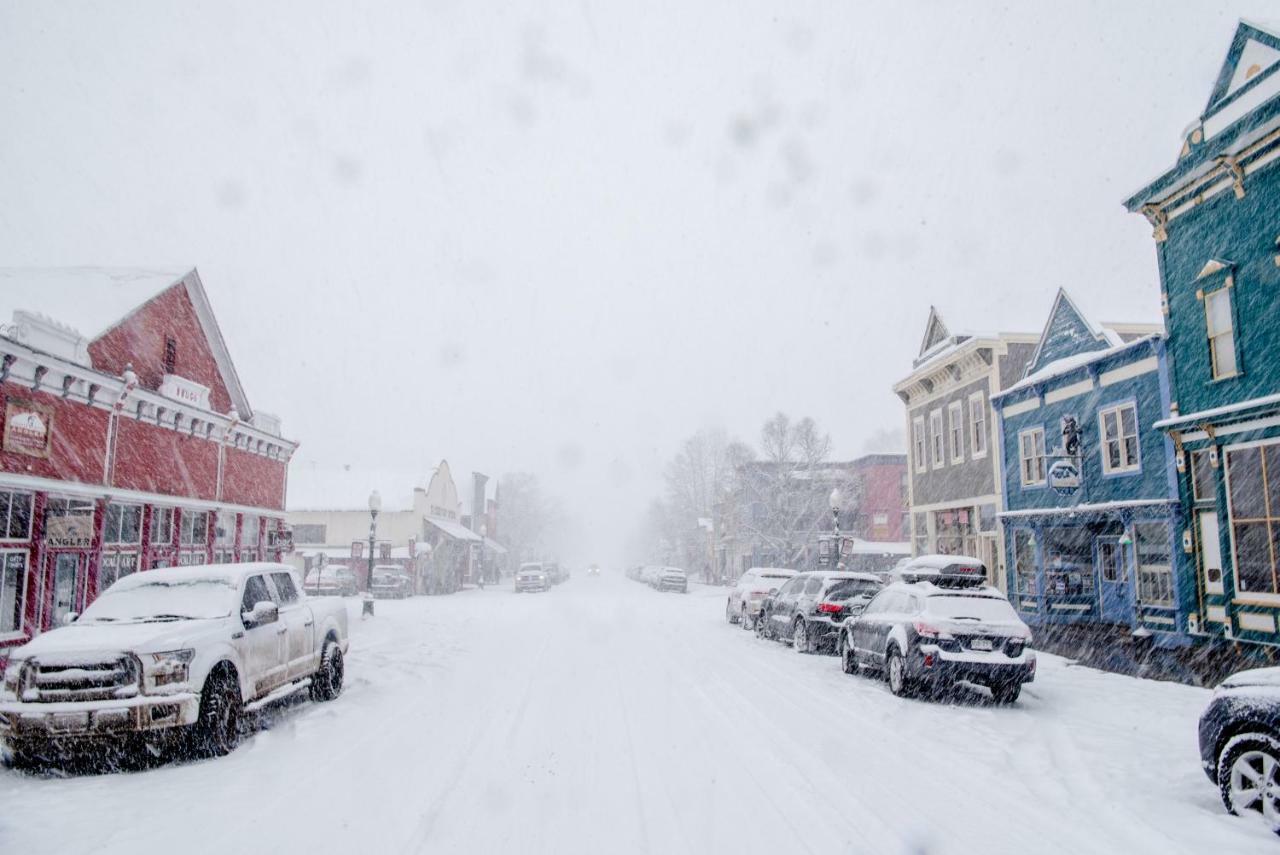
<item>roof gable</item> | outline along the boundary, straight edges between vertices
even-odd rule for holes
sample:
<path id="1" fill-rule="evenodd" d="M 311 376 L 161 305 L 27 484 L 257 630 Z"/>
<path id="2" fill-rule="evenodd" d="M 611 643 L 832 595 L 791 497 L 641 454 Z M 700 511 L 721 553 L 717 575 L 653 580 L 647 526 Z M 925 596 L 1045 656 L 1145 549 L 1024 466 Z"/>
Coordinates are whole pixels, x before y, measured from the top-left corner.
<path id="1" fill-rule="evenodd" d="M 1205 110 L 1206 115 L 1213 112 L 1224 101 L 1280 63 L 1280 36 L 1255 24 L 1240 21 Z"/>
<path id="2" fill-rule="evenodd" d="M 1064 289 L 1060 288 L 1034 353 L 1028 364 L 1024 377 L 1035 373 L 1051 363 L 1069 356 L 1106 349 L 1112 345 L 1103 333 L 1092 326 L 1086 319 Z"/>
<path id="3" fill-rule="evenodd" d="M 951 335 L 936 307 L 931 306 L 929 315 L 919 353 L 922 356 L 944 341 L 950 339 Z"/>

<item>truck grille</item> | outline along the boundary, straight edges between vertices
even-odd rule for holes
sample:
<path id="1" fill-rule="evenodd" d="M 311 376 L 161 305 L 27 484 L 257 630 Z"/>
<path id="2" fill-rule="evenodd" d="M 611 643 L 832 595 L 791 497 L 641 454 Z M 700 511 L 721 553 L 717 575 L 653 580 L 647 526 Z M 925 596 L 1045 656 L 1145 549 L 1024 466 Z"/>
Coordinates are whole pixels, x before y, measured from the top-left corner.
<path id="1" fill-rule="evenodd" d="M 21 700 L 48 703 L 107 700 L 134 697 L 138 692 L 140 667 L 135 657 L 124 655 L 107 661 L 91 663 L 66 663 L 34 662 L 33 674 L 23 682 L 24 689 Z"/>

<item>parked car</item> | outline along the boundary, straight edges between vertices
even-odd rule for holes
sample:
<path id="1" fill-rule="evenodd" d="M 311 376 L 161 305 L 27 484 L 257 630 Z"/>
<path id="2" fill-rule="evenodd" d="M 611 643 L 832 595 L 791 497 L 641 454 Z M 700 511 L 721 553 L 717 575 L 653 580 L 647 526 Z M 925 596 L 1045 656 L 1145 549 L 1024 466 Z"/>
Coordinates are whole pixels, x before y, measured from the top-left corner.
<path id="1" fill-rule="evenodd" d="M 641 570 L 639 580 L 652 587 L 656 587 L 658 579 L 663 568 L 661 565 L 646 565 Z"/>
<path id="2" fill-rule="evenodd" d="M 687 593 L 688 589 L 687 575 L 684 570 L 672 567 L 663 567 L 658 574 L 654 586 L 657 591 L 671 591 L 683 593 Z"/>
<path id="3" fill-rule="evenodd" d="M 374 598 L 385 598 L 402 599 L 411 596 L 413 592 L 413 579 L 398 566 L 374 566 L 371 590 Z"/>
<path id="4" fill-rule="evenodd" d="M 988 687 L 997 703 L 1013 703 L 1019 696 L 1022 685 L 1035 679 L 1036 659 L 1031 647 L 1031 632 L 999 590 L 986 584 L 986 569 L 978 559 L 953 556 L 921 556 L 896 572 L 900 579 L 882 590 L 858 616 L 846 620 L 838 647 L 844 672 L 852 674 L 864 668 L 883 672 L 894 695 L 912 696 L 922 691 L 931 694 L 960 680 Z"/>
<path id="5" fill-rule="evenodd" d="M 845 619 L 860 612 L 884 585 L 875 574 L 834 571 L 811 571 L 796 575 L 779 589 L 776 594 L 763 600 L 757 626 L 759 635 L 792 644 L 797 652 L 810 653 L 824 649 L 833 650 Z"/>
<path id="6" fill-rule="evenodd" d="M 1205 773 L 1217 786 L 1226 809 L 1232 814 L 1262 817 L 1275 833 L 1280 833 L 1280 668 L 1270 667 L 1242 671 L 1230 677 L 1218 686 L 1199 721 L 1199 748 Z"/>
<path id="7" fill-rule="evenodd" d="M 515 592 L 535 591 L 540 592 L 549 590 L 552 583 L 546 567 L 540 562 L 529 562 L 521 565 L 515 575 L 514 584 Z"/>
<path id="8" fill-rule="evenodd" d="M 0 689 L 0 736 L 11 763 L 25 765 L 91 746 L 97 751 L 106 742 L 120 743 L 133 752 L 166 740 L 180 740 L 190 753 L 208 756 L 225 755 L 237 746 L 244 705 L 282 698 L 308 687 L 314 700 L 327 701 L 341 693 L 348 640 L 346 607 L 342 602 L 309 599 L 299 588 L 294 570 L 281 564 L 248 563 L 159 569 L 128 575 L 109 587 L 75 621 L 41 635 L 10 653 Z"/>
<path id="9" fill-rule="evenodd" d="M 726 619 L 732 624 L 740 624 L 746 628 L 754 628 L 763 601 L 769 594 L 778 589 L 789 579 L 797 575 L 797 571 L 785 568 L 753 567 L 744 572 L 729 592 L 726 604 Z"/>
<path id="10" fill-rule="evenodd" d="M 327 565 L 311 571 L 307 575 L 304 584 L 306 593 L 316 596 L 355 596 L 358 591 L 357 577 L 346 565 Z"/>

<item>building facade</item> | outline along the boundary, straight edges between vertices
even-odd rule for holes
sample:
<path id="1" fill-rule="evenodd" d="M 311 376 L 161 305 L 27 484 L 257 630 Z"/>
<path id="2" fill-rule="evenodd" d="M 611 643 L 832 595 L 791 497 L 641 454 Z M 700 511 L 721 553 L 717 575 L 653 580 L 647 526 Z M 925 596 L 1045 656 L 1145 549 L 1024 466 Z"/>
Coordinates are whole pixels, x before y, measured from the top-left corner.
<path id="1" fill-rule="evenodd" d="M 1004 502 L 1000 517 L 1003 524 L 1009 597 L 1026 622 L 1040 631 L 1084 627 L 1154 634 L 1164 643 L 1185 643 L 1193 601 L 1191 580 L 1181 550 L 1182 517 L 1177 495 L 1172 442 L 1157 426 L 1170 404 L 1164 334 L 1155 324 L 1099 327 L 1090 324 L 1065 292 L 1060 290 L 1023 379 L 992 397 L 999 429 Z"/>
<path id="2" fill-rule="evenodd" d="M 1002 534 L 997 517 L 1002 502 L 1003 480 L 996 452 L 997 434 L 990 398 L 1021 378 L 1038 340 L 1031 333 L 951 334 L 936 308 L 931 308 L 920 350 L 910 374 L 893 387 L 906 407 L 906 434 L 908 441 L 908 493 L 910 537 L 914 554 L 940 553 L 972 555 L 985 562 L 994 584 L 1004 585 Z"/>
<path id="3" fill-rule="evenodd" d="M 288 462 L 298 445 L 281 437 L 279 419 L 249 407 L 198 273 L 79 270 L 0 270 L 0 315 L 12 320 L 0 328 L 0 401 L 4 414 L 0 469 L 0 646 L 17 645 L 82 610 L 120 576 L 157 567 L 218 561 L 279 560 L 286 543 L 283 526 Z"/>
<path id="4" fill-rule="evenodd" d="M 849 473 L 853 486 L 853 497 L 857 502 L 841 518 L 842 530 L 860 539 L 875 542 L 902 542 L 907 540 L 907 455 L 903 453 L 877 453 L 862 456 L 849 463 Z"/>
<path id="5" fill-rule="evenodd" d="M 1189 514 L 1179 539 L 1195 563 L 1193 622 L 1204 637 L 1280 645 L 1280 351 L 1280 148 L 1280 33 L 1242 22 L 1238 27 L 1203 114 L 1187 129 L 1176 164 L 1124 202 L 1130 211 L 1143 213 L 1152 224 L 1168 338 L 1171 391 L 1170 416 L 1159 424 L 1175 445 L 1179 495 Z"/>

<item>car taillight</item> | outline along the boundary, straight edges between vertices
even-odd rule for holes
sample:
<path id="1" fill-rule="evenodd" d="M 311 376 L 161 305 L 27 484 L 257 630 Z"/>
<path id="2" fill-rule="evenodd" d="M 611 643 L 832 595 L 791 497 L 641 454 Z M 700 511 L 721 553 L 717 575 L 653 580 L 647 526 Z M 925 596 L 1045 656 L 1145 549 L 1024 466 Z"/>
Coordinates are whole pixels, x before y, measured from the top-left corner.
<path id="1" fill-rule="evenodd" d="M 748 599 L 755 600 L 762 599 L 766 596 L 765 592 L 759 591 L 751 591 L 748 595 Z"/>
<path id="2" fill-rule="evenodd" d="M 837 614 L 841 612 L 843 607 L 840 604 L 823 602 L 818 604 L 816 610 L 818 613 Z"/>
<path id="3" fill-rule="evenodd" d="M 924 638 L 937 639 L 941 634 L 939 629 L 927 623 L 920 621 L 916 621 L 912 624 L 917 634 Z"/>

